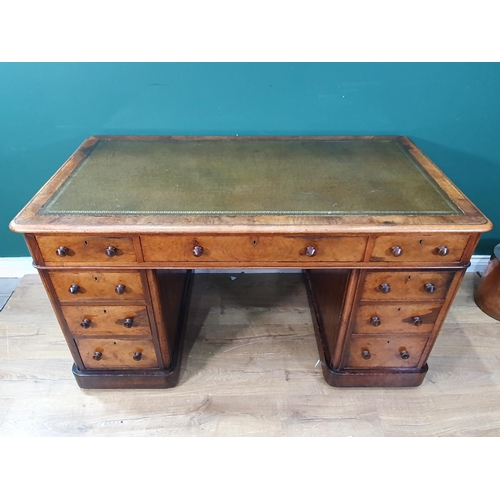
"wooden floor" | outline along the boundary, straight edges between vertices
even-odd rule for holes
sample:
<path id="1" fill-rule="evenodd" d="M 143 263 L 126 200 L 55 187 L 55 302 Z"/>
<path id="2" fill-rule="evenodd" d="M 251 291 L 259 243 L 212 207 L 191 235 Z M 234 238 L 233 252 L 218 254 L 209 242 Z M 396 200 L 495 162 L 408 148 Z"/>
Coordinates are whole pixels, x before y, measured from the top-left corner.
<path id="1" fill-rule="evenodd" d="M 180 386 L 165 390 L 80 390 L 71 373 L 72 360 L 38 276 L 25 276 L 0 315 L 0 436 L 500 436 L 500 324 L 480 311 L 473 301 L 473 290 L 480 278 L 474 273 L 468 273 L 439 337 L 429 361 L 429 372 L 421 387 L 408 389 L 337 389 L 327 385 L 322 377 L 305 290 L 300 274 L 232 274 L 196 274 Z"/>

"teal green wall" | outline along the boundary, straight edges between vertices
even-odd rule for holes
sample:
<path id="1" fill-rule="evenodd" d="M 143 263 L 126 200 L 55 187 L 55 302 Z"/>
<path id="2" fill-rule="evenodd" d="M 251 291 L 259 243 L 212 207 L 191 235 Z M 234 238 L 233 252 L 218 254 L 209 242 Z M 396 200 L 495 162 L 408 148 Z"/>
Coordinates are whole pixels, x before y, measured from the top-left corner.
<path id="1" fill-rule="evenodd" d="M 489 253 L 500 240 L 500 64 L 459 63 L 405 64 L 276 63 L 250 64 L 97 63 L 0 64 L 0 162 L 1 180 L 0 213 L 0 256 L 28 256 L 23 237 L 8 231 L 8 223 L 87 136 L 101 134 L 230 135 L 335 135 L 384 134 L 407 135 L 436 163 L 495 224 L 495 229 L 482 238 L 477 253 Z"/>

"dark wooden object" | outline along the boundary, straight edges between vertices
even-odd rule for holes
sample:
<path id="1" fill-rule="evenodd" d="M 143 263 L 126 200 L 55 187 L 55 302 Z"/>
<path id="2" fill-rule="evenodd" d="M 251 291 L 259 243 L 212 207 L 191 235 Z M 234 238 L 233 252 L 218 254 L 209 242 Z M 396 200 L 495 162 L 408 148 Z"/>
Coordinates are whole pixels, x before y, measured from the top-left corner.
<path id="1" fill-rule="evenodd" d="M 335 386 L 414 386 L 421 383 L 427 370 L 427 360 L 481 233 L 490 230 L 492 224 L 408 138 L 400 137 L 90 137 L 82 145 L 11 223 L 11 229 L 24 234 L 75 362 L 73 373 L 82 388 L 148 388 L 171 387 L 178 382 L 179 364 L 190 294 L 192 269 L 279 268 L 303 268 L 326 382 Z"/>
<path id="2" fill-rule="evenodd" d="M 475 301 L 479 308 L 484 312 L 495 319 L 500 321 L 500 244 L 495 247 L 495 248 L 492 256 L 475 294 Z"/>

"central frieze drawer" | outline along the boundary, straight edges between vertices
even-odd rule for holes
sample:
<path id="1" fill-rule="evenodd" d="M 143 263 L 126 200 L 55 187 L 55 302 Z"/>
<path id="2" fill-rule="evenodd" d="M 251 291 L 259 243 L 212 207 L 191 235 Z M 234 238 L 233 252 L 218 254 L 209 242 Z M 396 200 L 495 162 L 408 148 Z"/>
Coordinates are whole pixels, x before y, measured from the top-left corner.
<path id="1" fill-rule="evenodd" d="M 118 300 L 139 299 L 143 299 L 144 292 L 140 273 L 136 271 L 126 272 L 117 272 L 109 271 L 103 272 L 81 271 L 77 272 L 69 271 L 50 271 L 49 275 L 58 298 L 61 301 L 70 301 L 92 299 L 114 299 Z"/>
<path id="2" fill-rule="evenodd" d="M 71 332 L 75 336 L 111 335 L 119 337 L 132 337 L 151 336 L 151 331 L 150 322 L 146 306 L 137 305 L 85 306 L 67 305 L 61 307 L 67 324 Z"/>
<path id="3" fill-rule="evenodd" d="M 386 333 L 421 333 L 428 334 L 433 330 L 434 324 L 441 310 L 442 302 L 414 302 L 412 303 L 385 303 L 363 304 L 359 306 L 356 316 L 355 333 L 365 333 L 369 334 Z"/>
<path id="4" fill-rule="evenodd" d="M 155 349 L 152 340 L 145 339 L 137 340 L 125 340 L 119 339 L 115 340 L 107 339 L 89 339 L 88 338 L 75 340 L 85 368 L 90 369 L 143 369 L 158 368 L 158 364 Z"/>
<path id="5" fill-rule="evenodd" d="M 304 264 L 318 262 L 358 262 L 363 260 L 366 244 L 366 237 L 334 237 L 277 235 L 249 235 L 215 236 L 211 235 L 189 236 L 184 235 L 158 236 L 141 236 L 141 243 L 145 262 L 294 262 L 300 262 Z"/>

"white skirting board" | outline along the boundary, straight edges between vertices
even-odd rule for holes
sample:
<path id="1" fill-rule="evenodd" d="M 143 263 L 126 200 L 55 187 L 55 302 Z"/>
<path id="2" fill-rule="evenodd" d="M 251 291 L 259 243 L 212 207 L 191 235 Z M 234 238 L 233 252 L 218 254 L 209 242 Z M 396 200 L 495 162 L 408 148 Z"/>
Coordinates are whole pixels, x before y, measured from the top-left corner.
<path id="1" fill-rule="evenodd" d="M 477 272 L 482 274 L 485 271 L 488 264 L 491 258 L 491 256 L 487 255 L 473 255 L 471 259 L 471 264 L 469 268 L 468 267 L 467 272 Z"/>
<path id="2" fill-rule="evenodd" d="M 0 278 L 18 278 L 22 277 L 26 274 L 36 274 L 37 272 L 33 266 L 31 257 L 7 257 L 3 258 L 0 258 Z"/>
<path id="3" fill-rule="evenodd" d="M 32 259 L 29 257 L 7 257 L 5 258 L 0 258 L 0 278 L 17 278 L 22 277 L 26 274 L 36 274 L 36 270 L 32 267 Z M 471 260 L 471 264 L 467 271 L 468 272 L 484 272 L 491 257 L 487 255 L 474 255 Z M 244 273 L 271 272 L 300 272 L 300 270 L 286 269 L 264 269 L 262 270 L 245 270 Z M 203 272 L 218 273 L 225 272 L 236 273 L 243 272 L 241 269 L 237 270 L 200 270 L 196 272 Z"/>

